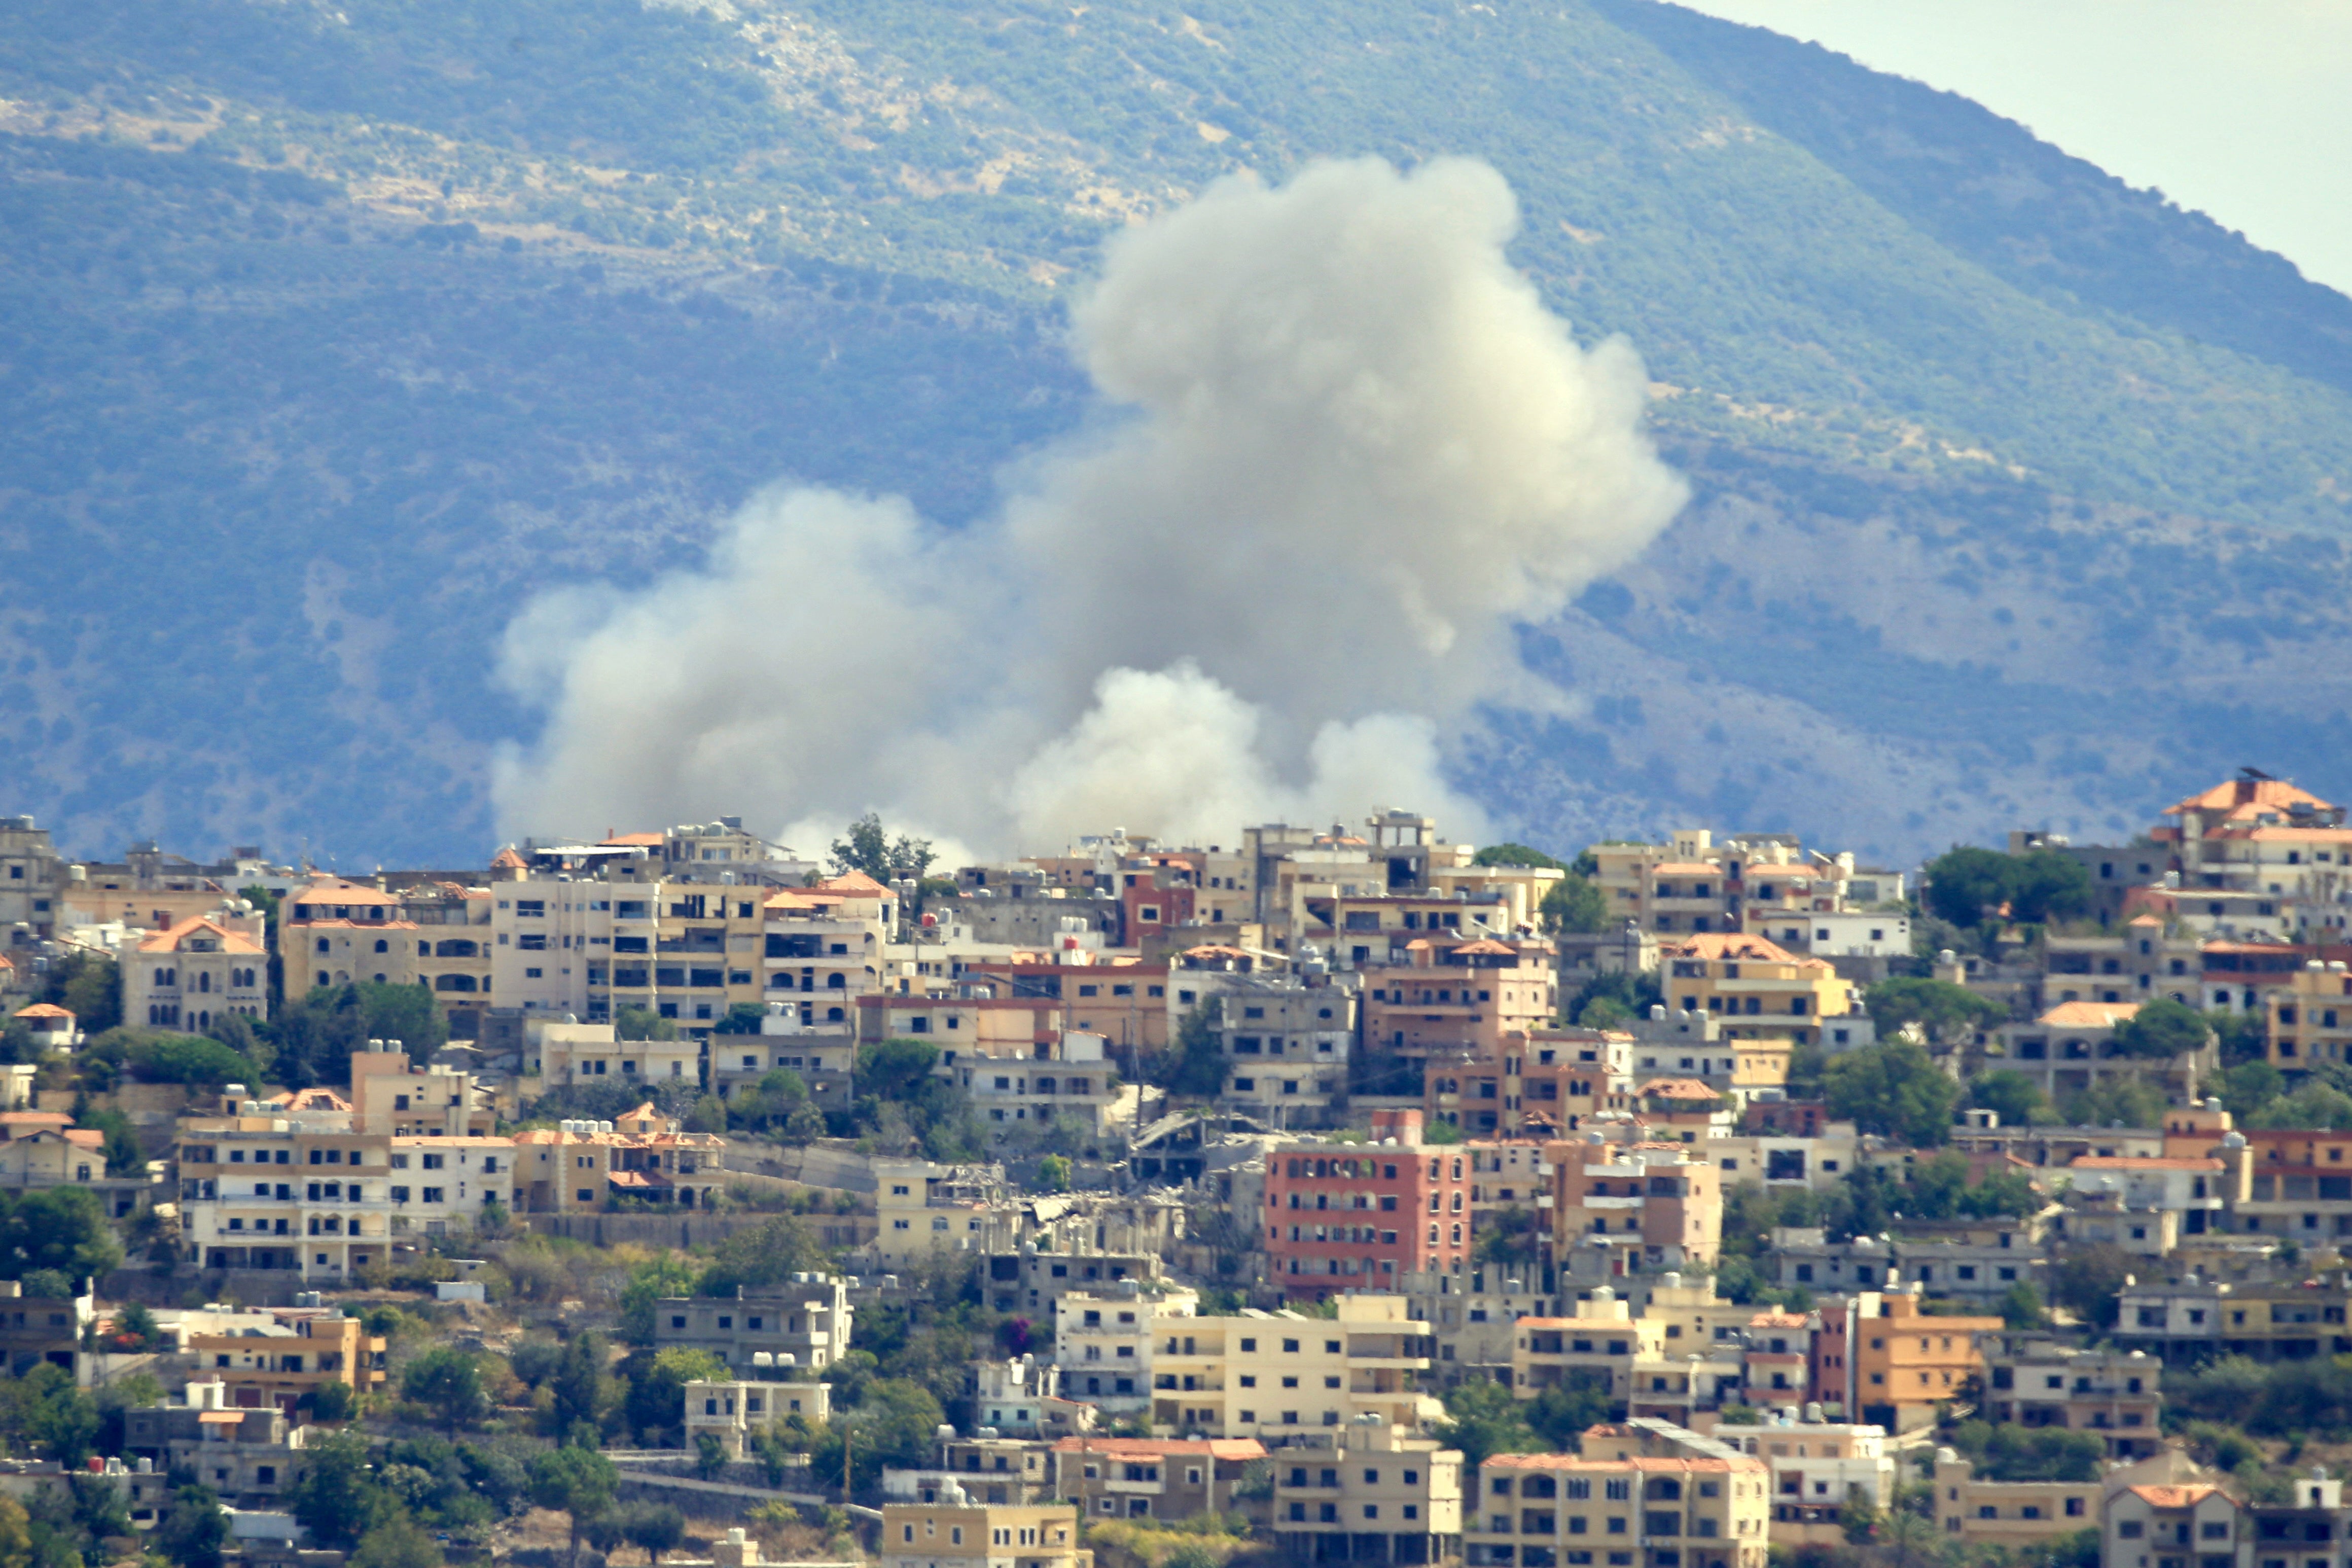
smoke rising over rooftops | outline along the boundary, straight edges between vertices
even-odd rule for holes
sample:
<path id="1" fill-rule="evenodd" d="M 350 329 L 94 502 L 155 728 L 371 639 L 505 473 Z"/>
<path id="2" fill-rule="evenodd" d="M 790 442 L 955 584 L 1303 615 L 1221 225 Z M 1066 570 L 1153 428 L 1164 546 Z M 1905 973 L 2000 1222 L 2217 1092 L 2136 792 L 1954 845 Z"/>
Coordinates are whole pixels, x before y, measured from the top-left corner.
<path id="1" fill-rule="evenodd" d="M 1643 368 L 1622 340 L 1583 351 L 1504 257 L 1517 206 L 1502 178 L 1482 162 L 1441 159 L 1408 174 L 1369 160 L 1315 165 L 1277 189 L 1238 176 L 1108 245 L 1101 278 L 1075 308 L 1076 343 L 1097 388 L 1130 416 L 1049 447 L 1013 471 L 997 520 L 959 531 L 927 523 L 903 501 L 797 488 L 758 496 L 724 528 L 706 566 L 631 591 L 573 589 L 539 598 L 509 628 L 505 681 L 547 715 L 539 741 L 501 752 L 494 779 L 502 828 L 540 834 L 609 822 L 663 823 L 738 809 L 769 824 L 839 822 L 866 810 L 988 853 L 1048 846 L 1116 824 L 1171 839 L 1226 842 L 1247 821 L 1351 818 L 1379 803 L 1415 806 L 1473 837 L 1483 819 L 1444 780 L 1443 757 L 1480 706 L 1540 708 L 1559 696 L 1519 668 L 1511 629 L 1555 615 L 1583 585 L 1636 555 L 1676 512 L 1685 491 L 1642 435 Z"/>

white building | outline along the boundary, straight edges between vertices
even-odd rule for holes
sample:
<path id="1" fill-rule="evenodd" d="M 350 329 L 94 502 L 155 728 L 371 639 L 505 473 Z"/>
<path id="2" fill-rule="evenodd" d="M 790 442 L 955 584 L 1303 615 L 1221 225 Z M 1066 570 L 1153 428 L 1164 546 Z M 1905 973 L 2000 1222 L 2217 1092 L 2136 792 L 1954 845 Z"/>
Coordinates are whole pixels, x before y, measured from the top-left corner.
<path id="1" fill-rule="evenodd" d="M 1197 1312 L 1198 1294 L 1187 1289 L 1154 1294 L 1070 1292 L 1055 1299 L 1055 1360 L 1064 1396 L 1082 1400 L 1110 1413 L 1141 1412 L 1150 1405 L 1153 1325 L 1163 1319 L 1193 1317 Z"/>
<path id="2" fill-rule="evenodd" d="M 525 1076 L 539 1076 L 548 1089 L 574 1084 L 635 1083 L 677 1080 L 699 1083 L 702 1042 L 684 1035 L 669 1040 L 619 1040 L 611 1023 L 575 1023 L 541 1017 L 525 1021 Z"/>
<path id="3" fill-rule="evenodd" d="M 1037 1363 L 1033 1355 L 1002 1361 L 984 1361 L 973 1363 L 976 1389 L 975 1406 L 980 1426 L 1008 1436 L 1039 1436 L 1048 1430 L 1047 1402 L 1055 1400 L 1055 1366 Z"/>
<path id="4" fill-rule="evenodd" d="M 683 1425 L 687 1449 L 696 1448 L 698 1437 L 707 1433 L 716 1436 L 730 1458 L 741 1459 L 752 1444 L 754 1434 L 795 1415 L 813 1426 L 829 1417 L 830 1384 L 758 1381 L 692 1381 L 684 1385 Z"/>
<path id="5" fill-rule="evenodd" d="M 1891 1506 L 1897 1469 L 1882 1426 L 1821 1422 L 1819 1405 L 1808 1405 L 1801 1420 L 1795 1406 L 1787 1406 L 1759 1426 L 1718 1426 L 1710 1434 L 1716 1440 L 1763 1462 L 1771 1473 L 1769 1537 L 1774 1545 L 1843 1542 L 1840 1514 L 1850 1499 L 1862 1499 L 1876 1509 Z"/>

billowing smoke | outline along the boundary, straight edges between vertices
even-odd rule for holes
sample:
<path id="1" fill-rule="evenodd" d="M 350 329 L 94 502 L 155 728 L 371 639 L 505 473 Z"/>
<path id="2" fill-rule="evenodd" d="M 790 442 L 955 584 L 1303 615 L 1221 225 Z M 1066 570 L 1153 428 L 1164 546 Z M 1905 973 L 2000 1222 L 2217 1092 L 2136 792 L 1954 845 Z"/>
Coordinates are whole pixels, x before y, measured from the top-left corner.
<path id="1" fill-rule="evenodd" d="M 1476 161 L 1440 160 L 1406 174 L 1370 160 L 1316 165 L 1277 190 L 1238 177 L 1108 245 L 1102 277 L 1073 313 L 1082 359 L 1102 395 L 1132 414 L 1103 434 L 1060 443 L 1017 469 L 997 521 L 958 531 L 929 525 L 902 502 L 802 489 L 757 497 L 725 529 L 707 565 L 629 595 L 576 590 L 538 600 L 509 630 L 506 680 L 549 716 L 539 743 L 500 755 L 495 786 L 504 826 L 544 834 L 743 812 L 765 823 L 839 821 L 867 809 L 989 851 L 1046 847 L 1116 825 L 1179 840 L 1228 842 L 1245 822 L 1356 818 L 1375 804 L 1417 807 L 1471 837 L 1484 820 L 1444 778 L 1445 749 L 1484 706 L 1536 707 L 1557 698 L 1517 665 L 1511 629 L 1557 613 L 1582 585 L 1635 555 L 1677 510 L 1685 492 L 1641 433 L 1643 371 L 1622 340 L 1584 352 L 1505 258 L 1516 205 L 1501 177 Z"/>

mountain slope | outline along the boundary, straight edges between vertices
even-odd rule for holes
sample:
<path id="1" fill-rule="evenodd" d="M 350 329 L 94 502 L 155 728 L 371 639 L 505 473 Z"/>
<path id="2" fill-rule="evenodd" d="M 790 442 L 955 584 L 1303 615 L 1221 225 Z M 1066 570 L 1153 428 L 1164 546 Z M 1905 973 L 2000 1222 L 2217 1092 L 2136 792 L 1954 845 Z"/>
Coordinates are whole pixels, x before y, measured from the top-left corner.
<path id="1" fill-rule="evenodd" d="M 2201 218 L 2128 191 L 1972 106 L 1774 37 L 1636 0 L 1533 6 L 1223 0 L 1203 7 L 870 0 L 666 9 L 612 0 L 186 0 L 165 25 L 132 0 L 27 0 L 0 27 L 0 558 L 13 588 L 0 634 L 10 807 L 64 818 L 86 850 L 145 832 L 195 847 L 257 837 L 354 864 L 475 859 L 486 843 L 488 749 L 526 722 L 490 679 L 496 636 L 523 595 L 576 579 L 627 582 L 694 559 L 714 520 L 761 484 L 790 478 L 906 494 L 950 521 L 986 507 L 994 466 L 1084 417 L 1083 388 L 1057 346 L 1060 297 L 1108 233 L 1241 167 L 1276 176 L 1322 154 L 1485 155 L 1513 181 L 1526 209 L 1517 258 L 1581 334 L 1627 333 L 1660 383 L 1653 417 L 1700 499 L 1644 562 L 1530 640 L 1586 716 L 1500 734 L 1487 790 L 1533 837 L 1556 841 L 1694 818 L 1806 828 L 1896 856 L 2023 819 L 2137 822 L 2152 794 L 2240 762 L 2336 770 L 2347 496 L 2352 496 L 2351 304 Z M 691 807 L 782 820 L 790 803 L 705 802 Z"/>

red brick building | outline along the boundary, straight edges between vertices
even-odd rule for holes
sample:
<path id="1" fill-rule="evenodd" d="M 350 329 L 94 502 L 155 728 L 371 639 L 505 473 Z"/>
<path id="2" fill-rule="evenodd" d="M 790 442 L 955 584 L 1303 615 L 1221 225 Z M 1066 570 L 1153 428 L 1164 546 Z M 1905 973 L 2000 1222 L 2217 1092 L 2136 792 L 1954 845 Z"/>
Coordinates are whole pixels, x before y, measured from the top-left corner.
<path id="1" fill-rule="evenodd" d="M 1350 1289 L 1396 1290 L 1409 1273 L 1465 1271 L 1471 1247 L 1469 1152 L 1459 1146 L 1422 1145 L 1419 1110 L 1373 1111 L 1373 1142 L 1349 1144 L 1313 1138 L 1278 1146 L 1267 1156 L 1267 1250 L 1274 1285 L 1288 1299 L 1320 1300 Z"/>

